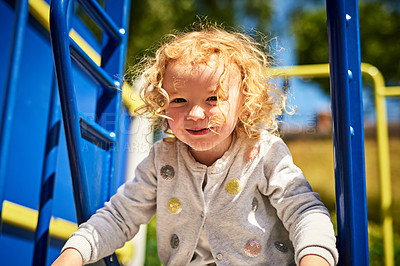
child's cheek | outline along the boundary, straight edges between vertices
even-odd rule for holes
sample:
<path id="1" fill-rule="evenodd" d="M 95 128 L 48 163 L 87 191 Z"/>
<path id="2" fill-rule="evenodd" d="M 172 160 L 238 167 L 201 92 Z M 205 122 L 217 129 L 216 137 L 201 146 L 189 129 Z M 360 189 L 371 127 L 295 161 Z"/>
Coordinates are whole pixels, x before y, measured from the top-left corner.
<path id="1" fill-rule="evenodd" d="M 212 125 L 215 124 L 214 126 L 216 125 L 221 126 L 227 123 L 229 114 L 229 107 L 225 104 L 221 104 L 218 106 L 216 106 L 210 109 L 209 113 L 210 115 L 210 122 Z"/>
<path id="2" fill-rule="evenodd" d="M 229 111 L 229 107 L 227 106 L 228 105 L 223 103 L 211 108 L 210 111 L 210 116 L 214 116 L 221 117 L 227 116 Z"/>

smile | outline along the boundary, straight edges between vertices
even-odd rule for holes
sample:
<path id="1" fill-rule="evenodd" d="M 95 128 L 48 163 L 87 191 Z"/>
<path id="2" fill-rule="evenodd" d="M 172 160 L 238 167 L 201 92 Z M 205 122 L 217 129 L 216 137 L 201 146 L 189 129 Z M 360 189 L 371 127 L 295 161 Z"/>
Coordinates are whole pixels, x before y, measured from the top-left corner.
<path id="1" fill-rule="evenodd" d="M 192 135 L 204 135 L 210 132 L 211 130 L 208 128 L 205 128 L 201 129 L 186 129 L 187 132 Z"/>

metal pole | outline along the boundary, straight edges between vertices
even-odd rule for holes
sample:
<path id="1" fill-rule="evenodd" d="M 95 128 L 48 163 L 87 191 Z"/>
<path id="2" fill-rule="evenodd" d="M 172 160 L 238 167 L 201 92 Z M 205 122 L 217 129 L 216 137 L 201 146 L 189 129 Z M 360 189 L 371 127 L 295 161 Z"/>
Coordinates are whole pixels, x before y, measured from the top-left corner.
<path id="1" fill-rule="evenodd" d="M 91 203 L 87 200 L 90 194 L 86 171 L 82 164 L 81 143 L 79 116 L 73 80 L 72 68 L 70 56 L 68 28 L 67 23 L 67 11 L 69 0 L 52 0 L 50 8 L 50 32 L 53 49 L 55 69 L 57 75 L 60 98 L 62 113 L 70 163 L 71 175 L 72 175 L 74 194 L 78 223 L 82 223 L 88 219 L 92 213 Z"/>
<path id="2" fill-rule="evenodd" d="M 34 248 L 33 261 L 32 265 L 38 266 L 41 265 L 46 265 L 47 249 L 49 242 L 49 233 L 50 221 L 52 216 L 53 196 L 55 181 L 58 156 L 58 147 L 61 123 L 60 104 L 57 88 L 56 78 L 54 74 L 53 79 L 53 84 L 51 93 L 48 123 L 44 161 L 42 171 L 42 175 L 39 206 L 38 211 L 39 213 L 37 227 L 35 233 L 35 244 Z"/>
<path id="3" fill-rule="evenodd" d="M 394 266 L 394 245 L 393 228 L 392 205 L 391 177 L 390 168 L 389 134 L 388 130 L 387 115 L 385 87 L 385 83 L 382 74 L 375 68 L 370 67 L 370 70 L 374 75 L 375 102 L 376 114 L 376 126 L 377 138 L 378 158 L 379 174 L 380 178 L 381 210 L 382 227 L 384 251 L 385 266 Z"/>
<path id="4" fill-rule="evenodd" d="M 353 211 L 355 219 L 355 225 L 357 229 L 354 234 L 357 245 L 355 251 L 356 263 L 363 263 L 359 265 L 369 265 L 368 230 L 368 218 L 367 211 L 366 186 L 364 136 L 363 98 L 362 93 L 361 55 L 360 46 L 359 16 L 358 11 L 358 0 L 347 0 L 345 8 L 346 14 L 346 30 L 348 61 L 348 67 L 351 78 L 349 82 L 350 110 L 350 121 L 352 129 L 351 135 L 352 159 L 352 179 L 353 185 L 354 207 Z"/>
<path id="5" fill-rule="evenodd" d="M 1 235 L 2 221 L 1 217 L 5 191 L 6 179 L 6 172 L 8 163 L 8 155 L 10 147 L 10 142 L 12 134 L 12 125 L 16 103 L 18 81 L 23 49 L 25 31 L 29 5 L 28 0 L 18 0 L 16 4 L 13 37 L 12 41 L 6 87 L 5 88 L 5 94 L 3 104 L 3 109 L 0 130 L 1 151 L 0 152 L 0 233 Z"/>
<path id="6" fill-rule="evenodd" d="M 366 200 L 364 150 L 363 118 L 362 109 L 361 66 L 359 42 L 357 0 L 327 0 L 327 18 L 331 81 L 331 92 L 333 127 L 333 134 L 335 167 L 336 203 L 337 204 L 338 248 L 340 256 L 339 265 L 369 265 L 368 251 L 367 213 Z"/>

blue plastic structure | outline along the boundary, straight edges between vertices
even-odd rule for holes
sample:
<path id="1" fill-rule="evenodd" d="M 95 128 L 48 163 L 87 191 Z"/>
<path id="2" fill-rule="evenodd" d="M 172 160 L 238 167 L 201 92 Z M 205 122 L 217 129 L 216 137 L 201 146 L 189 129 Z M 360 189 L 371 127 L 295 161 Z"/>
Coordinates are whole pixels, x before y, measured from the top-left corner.
<path id="1" fill-rule="evenodd" d="M 28 1 L 24 0 L 1 0 L 0 5 L 0 27 L 2 34 L 0 47 L 0 72 L 1 173 L 0 182 L 0 204 L 1 210 L 0 251 L 1 265 L 50 265 L 58 255 L 65 240 L 58 226 L 49 236 L 49 222 L 52 216 L 64 225 L 66 230 L 71 230 L 68 222 L 77 223 L 72 183 L 68 155 L 64 125 L 61 116 L 58 88 L 55 79 L 53 55 L 48 28 L 49 0 Z M 129 3 L 121 1 L 102 1 L 100 13 L 104 10 L 109 19 L 102 28 L 106 27 L 111 29 L 103 29 L 104 36 L 95 35 L 96 30 L 83 14 L 82 10 L 96 5 L 95 1 L 85 2 L 81 10 L 78 1 L 70 1 L 68 12 L 70 12 L 68 30 L 77 44 L 69 42 L 73 60 L 71 66 L 80 126 L 79 134 L 84 137 L 80 141 L 85 174 L 88 191 L 87 200 L 90 204 L 90 212 L 101 206 L 124 180 L 125 176 L 124 154 L 127 150 L 124 140 L 128 135 L 129 119 L 125 110 L 114 104 L 120 102 L 120 92 L 114 89 L 122 77 L 126 46 L 126 25 Z M 82 182 L 75 178 L 74 183 Z M 101 55 L 101 68 L 99 61 Z"/>
<path id="2" fill-rule="evenodd" d="M 79 47 L 74 41 L 69 38 L 67 23 L 67 8 L 69 1 L 65 0 L 58 1 L 52 1 L 50 13 L 50 26 L 52 43 L 61 103 L 62 112 L 66 135 L 76 201 L 78 221 L 83 222 L 91 216 L 115 190 L 113 177 L 116 152 L 116 137 L 118 129 L 118 120 L 121 101 L 120 81 L 113 77 L 122 77 L 126 47 L 125 28 L 128 8 L 121 9 L 122 14 L 117 15 L 123 25 L 120 30 L 116 27 L 107 27 L 106 34 L 112 31 L 111 38 L 105 34 L 103 38 L 104 47 L 103 54 L 110 55 L 106 63 L 102 56 L 102 67 L 97 66 Z M 99 83 L 95 120 L 90 118 L 79 111 L 75 91 L 71 58 Z M 106 190 L 98 191 L 100 195 L 93 195 L 93 178 L 102 178 L 108 182 Z M 96 20 L 102 18 L 105 22 L 99 26 L 111 24 L 111 17 L 100 8 L 93 8 L 89 14 L 95 13 Z M 89 165 L 93 163 L 93 159 L 106 159 L 106 168 L 92 173 Z M 91 8 L 98 4 L 93 1 L 87 1 L 83 8 Z M 112 52 L 108 51 L 108 47 L 112 47 Z M 125 1 L 125 7 L 130 1 Z M 108 73 L 114 73 L 111 77 Z M 98 173 L 102 176 L 97 177 Z"/>
<path id="3" fill-rule="evenodd" d="M 104 9 L 94 0 L 79 1 L 80 4 L 98 25 L 103 29 L 101 59 L 101 66 L 97 66 L 93 61 L 69 36 L 69 29 L 67 25 L 67 18 L 68 0 L 55 0 L 51 2 L 50 19 L 50 30 L 61 103 L 62 114 L 64 123 L 73 184 L 78 223 L 86 221 L 115 191 L 118 182 L 115 178 L 115 169 L 117 150 L 117 140 L 121 99 L 121 81 L 115 78 L 123 76 L 125 59 L 127 37 L 126 32 L 130 1 L 119 1 L 115 2 L 107 1 Z M 94 120 L 78 110 L 78 100 L 76 96 L 71 57 L 98 85 L 97 100 L 95 108 L 95 115 Z M 106 258 L 107 264 L 118 263 L 115 257 Z M 108 73 L 112 73 L 111 77 Z"/>
<path id="4" fill-rule="evenodd" d="M 39 210 L 37 227 L 35 233 L 35 242 L 33 256 L 33 261 L 32 265 L 36 266 L 46 265 L 47 253 L 50 239 L 49 235 L 50 221 L 52 216 L 53 198 L 56 174 L 56 169 L 58 158 L 58 150 L 61 122 L 60 106 L 58 92 L 55 75 L 53 76 L 53 86 L 51 92 L 49 112 L 46 141 L 41 183 L 39 205 L 38 212 Z"/>
<path id="5" fill-rule="evenodd" d="M 4 198 L 6 179 L 6 171 L 8 163 L 8 156 L 10 148 L 10 140 L 12 132 L 12 121 L 14 118 L 14 111 L 16 107 L 17 99 L 17 88 L 19 76 L 19 72 L 22 55 L 22 48 L 23 46 L 29 5 L 27 0 L 18 0 L 16 7 L 16 14 L 14 22 L 13 38 L 12 40 L 7 79 L 4 94 L 3 103 L 2 118 L 0 122 L 0 139 L 1 143 L 0 150 L 0 234 L 2 229 L 2 209 Z"/>
<path id="6" fill-rule="evenodd" d="M 327 20 L 330 58 L 331 92 L 332 107 L 335 174 L 338 238 L 337 244 L 340 256 L 339 265 L 369 265 L 368 252 L 367 210 L 366 197 L 365 169 L 364 154 L 364 139 L 361 78 L 361 65 L 358 8 L 358 0 L 327 0 Z"/>

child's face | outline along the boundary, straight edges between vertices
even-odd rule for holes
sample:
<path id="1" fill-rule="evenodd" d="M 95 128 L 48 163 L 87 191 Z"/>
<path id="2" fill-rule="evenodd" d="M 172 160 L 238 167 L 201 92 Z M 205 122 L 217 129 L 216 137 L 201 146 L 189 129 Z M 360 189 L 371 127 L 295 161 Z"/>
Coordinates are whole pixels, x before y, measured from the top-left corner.
<path id="1" fill-rule="evenodd" d="M 206 64 L 188 64 L 178 61 L 168 64 L 165 72 L 163 86 L 170 98 L 169 106 L 166 110 L 166 115 L 173 119 L 168 121 L 171 129 L 177 138 L 191 147 L 192 153 L 197 160 L 196 154 L 200 153 L 204 156 L 220 157 L 228 149 L 232 139 L 232 134 L 237 122 L 239 109 L 242 103 L 240 93 L 240 74 L 237 66 L 226 69 L 227 73 L 222 84 L 225 96 L 218 105 L 216 93 L 220 78 L 224 70 L 224 66 L 212 60 Z"/>

